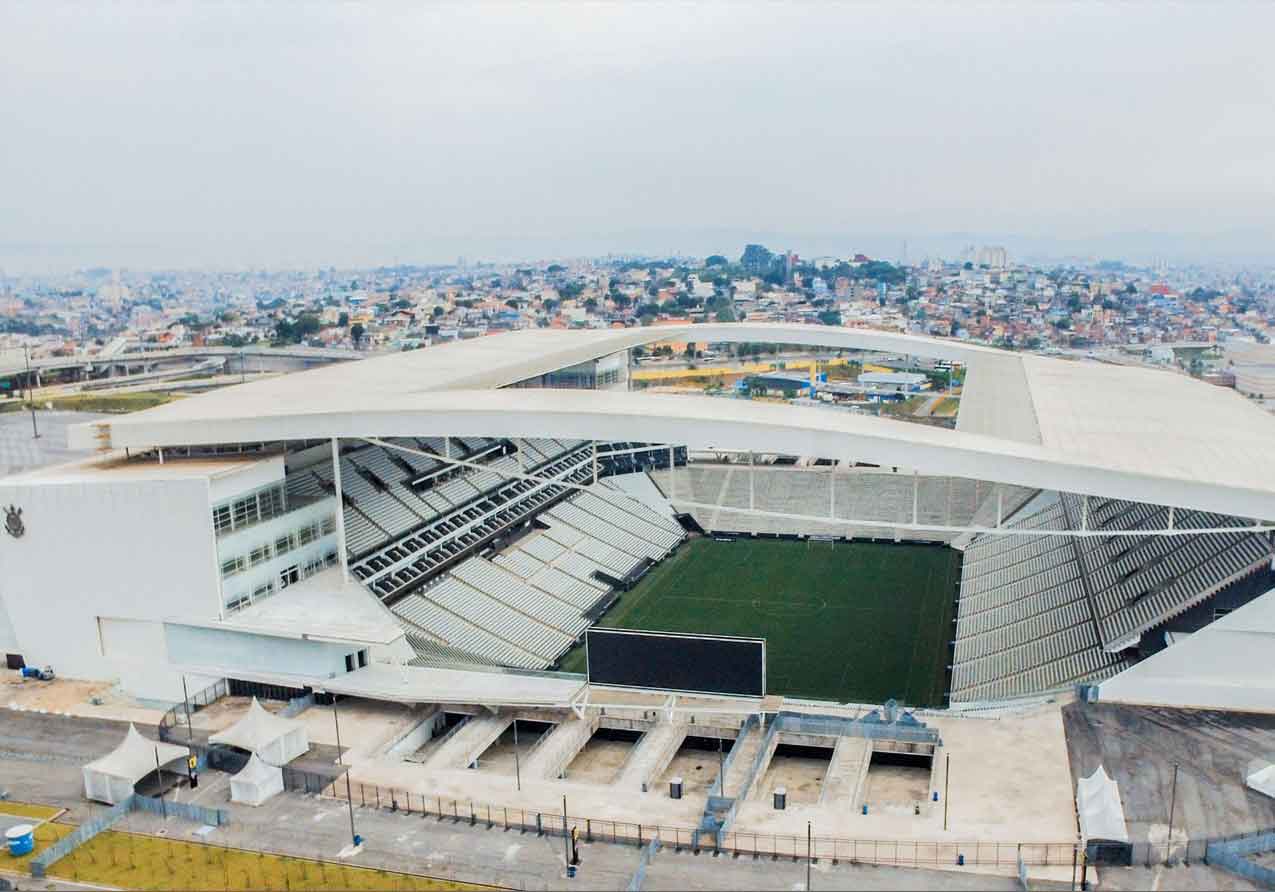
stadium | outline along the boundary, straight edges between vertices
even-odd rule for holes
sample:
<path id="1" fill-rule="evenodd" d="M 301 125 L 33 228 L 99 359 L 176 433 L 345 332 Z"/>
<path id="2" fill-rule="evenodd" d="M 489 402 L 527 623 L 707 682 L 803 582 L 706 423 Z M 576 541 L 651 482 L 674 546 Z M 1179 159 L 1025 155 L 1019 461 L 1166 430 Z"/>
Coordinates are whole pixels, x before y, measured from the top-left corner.
<path id="1" fill-rule="evenodd" d="M 601 817 L 690 828 L 724 846 L 730 833 L 796 833 L 814 820 L 832 837 L 948 842 L 953 836 L 1038 845 L 1034 870 L 1059 865 L 1049 846 L 1076 838 L 1075 772 L 1058 700 L 1266 713 L 1275 702 L 1269 655 L 1275 640 L 1275 479 L 1268 470 L 1275 420 L 1236 394 L 1166 372 L 1008 352 L 966 343 L 860 329 L 740 323 L 611 330 L 540 330 L 509 333 L 271 378 L 72 428 L 70 442 L 91 457 L 0 479 L 7 535 L 0 535 L 0 643 L 12 667 L 49 665 L 68 678 L 114 681 L 137 702 L 174 705 L 190 691 L 224 688 L 236 694 L 408 707 L 413 718 L 402 734 L 349 767 L 357 781 L 393 789 L 538 807 L 569 791 Z M 965 370 L 955 430 L 817 405 L 631 389 L 634 349 L 668 338 L 713 344 L 764 342 L 939 362 Z"/>

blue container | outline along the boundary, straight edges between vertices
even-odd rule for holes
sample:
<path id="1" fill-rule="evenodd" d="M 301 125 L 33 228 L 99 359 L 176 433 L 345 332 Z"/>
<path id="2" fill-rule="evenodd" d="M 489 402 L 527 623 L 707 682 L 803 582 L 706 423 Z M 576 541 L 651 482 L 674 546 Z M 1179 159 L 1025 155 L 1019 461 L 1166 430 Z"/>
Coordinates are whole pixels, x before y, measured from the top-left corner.
<path id="1" fill-rule="evenodd" d="M 26 824 L 13 826 L 5 832 L 9 854 L 14 857 L 20 857 L 31 853 L 34 848 L 34 826 Z"/>

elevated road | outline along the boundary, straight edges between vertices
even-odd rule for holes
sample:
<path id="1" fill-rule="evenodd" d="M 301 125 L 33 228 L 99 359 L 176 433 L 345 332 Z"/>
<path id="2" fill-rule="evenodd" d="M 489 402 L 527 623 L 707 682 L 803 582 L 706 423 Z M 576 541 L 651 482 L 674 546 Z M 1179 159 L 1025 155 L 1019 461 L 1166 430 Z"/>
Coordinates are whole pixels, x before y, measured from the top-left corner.
<path id="1" fill-rule="evenodd" d="M 31 359 L 31 371 L 37 375 L 70 370 L 77 370 L 87 373 L 113 367 L 119 368 L 183 362 L 199 363 L 213 358 L 241 359 L 245 362 L 284 361 L 298 370 L 331 363 L 365 359 L 368 354 L 339 348 L 247 346 L 240 348 L 223 346 L 150 350 L 128 353 L 114 351 L 91 355 Z M 26 362 L 20 351 L 5 351 L 0 357 L 0 379 L 23 376 L 26 372 Z"/>

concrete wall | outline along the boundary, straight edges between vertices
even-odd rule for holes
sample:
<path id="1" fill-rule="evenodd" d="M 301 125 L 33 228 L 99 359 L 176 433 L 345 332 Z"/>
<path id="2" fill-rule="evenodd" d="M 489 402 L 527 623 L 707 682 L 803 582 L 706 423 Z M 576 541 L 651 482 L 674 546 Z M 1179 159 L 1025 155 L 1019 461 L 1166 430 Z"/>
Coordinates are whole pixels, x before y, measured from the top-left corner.
<path id="1" fill-rule="evenodd" d="M 165 625 L 164 632 L 167 653 L 173 662 L 192 666 L 237 668 L 247 673 L 263 673 L 328 678 L 346 673 L 345 656 L 361 649 L 355 645 L 275 637 L 227 629 L 207 628 L 170 623 Z"/>
<path id="2" fill-rule="evenodd" d="M 0 485 L 0 504 L 20 506 L 26 531 L 20 539 L 0 534 L 0 586 L 18 647 L 29 664 L 50 665 L 63 677 L 108 681 L 120 680 L 126 669 L 135 686 L 129 692 L 148 699 L 169 700 L 180 697 L 180 677 L 166 667 L 164 652 L 154 650 L 154 622 L 166 615 L 215 620 L 220 608 L 207 479 L 132 480 L 32 484 L 17 481 Z M 144 622 L 113 627 L 114 657 L 104 653 L 99 619 L 103 618 Z"/>

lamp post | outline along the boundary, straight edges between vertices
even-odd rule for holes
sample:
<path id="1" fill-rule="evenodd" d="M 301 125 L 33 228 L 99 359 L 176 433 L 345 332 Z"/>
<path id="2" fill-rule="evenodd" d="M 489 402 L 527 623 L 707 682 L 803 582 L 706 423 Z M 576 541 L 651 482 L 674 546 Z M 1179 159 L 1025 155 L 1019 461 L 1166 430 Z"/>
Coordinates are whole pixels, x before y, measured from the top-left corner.
<path id="1" fill-rule="evenodd" d="M 357 848 L 362 841 L 356 831 L 352 801 L 352 788 L 348 768 L 345 772 L 347 788 L 347 802 L 349 814 L 350 828 L 353 846 Z M 337 696 L 332 694 L 332 704 L 336 737 L 336 744 L 338 749 L 337 758 L 338 765 L 344 767 L 342 750 L 340 740 Z"/>
<path id="2" fill-rule="evenodd" d="M 26 369 L 26 385 L 28 402 L 31 414 L 31 418 L 33 431 L 33 439 L 39 439 L 40 437 L 37 426 L 32 384 L 32 372 L 30 362 L 30 350 L 29 345 L 23 345 Z"/>

